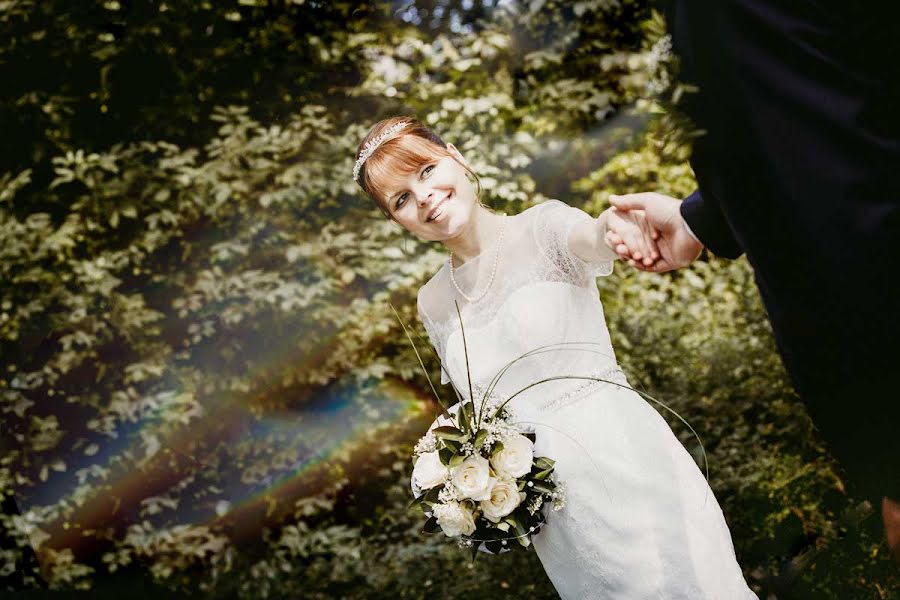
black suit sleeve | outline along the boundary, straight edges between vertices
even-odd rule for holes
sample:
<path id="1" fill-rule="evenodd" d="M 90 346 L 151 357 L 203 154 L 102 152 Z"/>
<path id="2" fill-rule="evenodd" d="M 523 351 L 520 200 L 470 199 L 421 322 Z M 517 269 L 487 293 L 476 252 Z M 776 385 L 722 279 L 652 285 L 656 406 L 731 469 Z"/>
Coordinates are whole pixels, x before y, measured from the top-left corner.
<path id="1" fill-rule="evenodd" d="M 682 202 L 680 209 L 681 214 L 690 228 L 703 244 L 711 251 L 718 256 L 733 259 L 742 255 L 744 251 L 716 202 L 709 196 L 704 197 L 698 189 Z"/>

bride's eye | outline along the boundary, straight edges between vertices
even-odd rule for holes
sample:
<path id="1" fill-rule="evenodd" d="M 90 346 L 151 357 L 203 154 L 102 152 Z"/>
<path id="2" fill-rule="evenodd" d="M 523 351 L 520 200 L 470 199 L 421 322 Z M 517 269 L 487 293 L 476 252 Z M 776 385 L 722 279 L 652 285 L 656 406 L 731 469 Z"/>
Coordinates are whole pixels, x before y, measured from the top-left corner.
<path id="1" fill-rule="evenodd" d="M 395 210 L 399 209 L 404 205 L 407 194 L 403 193 L 397 200 L 395 204 Z M 427 165 L 422 172 L 422 176 L 434 169 L 436 165 Z"/>

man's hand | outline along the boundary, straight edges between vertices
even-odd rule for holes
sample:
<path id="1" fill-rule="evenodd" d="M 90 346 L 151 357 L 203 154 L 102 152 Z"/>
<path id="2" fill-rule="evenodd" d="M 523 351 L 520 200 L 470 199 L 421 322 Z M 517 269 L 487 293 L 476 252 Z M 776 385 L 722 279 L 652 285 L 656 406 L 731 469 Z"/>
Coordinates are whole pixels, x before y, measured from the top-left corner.
<path id="1" fill-rule="evenodd" d="M 612 207 L 601 213 L 601 219 L 605 224 L 603 242 L 614 252 L 624 259 L 633 264 L 639 263 L 649 269 L 660 256 L 656 241 L 660 235 L 648 222 L 642 210 L 635 210 L 624 212 Z M 612 239 L 618 240 L 613 243 Z"/>
<path id="2" fill-rule="evenodd" d="M 658 193 L 638 193 L 619 196 L 610 195 L 610 202 L 619 214 L 626 215 L 640 210 L 641 217 L 649 224 L 650 234 L 644 234 L 644 240 L 636 245 L 629 234 L 618 231 L 611 223 L 606 238 L 607 244 L 632 266 L 639 270 L 649 272 L 665 272 L 677 269 L 688 265 L 698 257 L 704 247 L 689 231 L 681 215 L 679 208 L 681 201 Z M 660 256 L 650 264 L 640 260 L 635 260 L 635 251 L 641 252 L 649 242 L 654 242 Z"/>

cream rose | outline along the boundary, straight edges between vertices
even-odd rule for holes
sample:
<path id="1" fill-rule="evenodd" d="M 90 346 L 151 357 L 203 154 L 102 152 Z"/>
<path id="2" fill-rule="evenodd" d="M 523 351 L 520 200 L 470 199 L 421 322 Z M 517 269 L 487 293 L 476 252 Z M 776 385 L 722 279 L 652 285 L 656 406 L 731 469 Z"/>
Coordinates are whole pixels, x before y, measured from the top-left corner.
<path id="1" fill-rule="evenodd" d="M 521 435 L 514 435 L 502 439 L 503 448 L 499 451 L 493 453 L 490 462 L 496 472 L 501 476 L 515 479 L 528 473 L 531 469 L 533 458 L 533 444 L 531 440 Z"/>
<path id="2" fill-rule="evenodd" d="M 458 502 L 449 502 L 444 504 L 438 504 L 433 507 L 433 513 L 445 534 L 449 537 L 456 537 L 460 535 L 472 535 L 475 531 L 476 527 L 472 512 Z"/>
<path id="3" fill-rule="evenodd" d="M 462 496 L 477 501 L 484 500 L 490 497 L 490 492 L 496 479 L 490 476 L 490 469 L 488 460 L 478 455 L 474 455 L 466 459 L 461 463 L 451 469 L 451 479 L 454 485 Z"/>
<path id="4" fill-rule="evenodd" d="M 425 490 L 432 488 L 447 481 L 449 474 L 448 468 L 442 464 L 437 451 L 421 454 L 415 462 L 412 476 L 415 483 L 420 489 Z"/>
<path id="5" fill-rule="evenodd" d="M 480 502 L 480 506 L 485 517 L 489 520 L 495 523 L 512 512 L 528 496 L 523 492 L 519 492 L 515 481 L 511 479 L 503 479 L 496 482 L 491 490 L 489 498 Z"/>

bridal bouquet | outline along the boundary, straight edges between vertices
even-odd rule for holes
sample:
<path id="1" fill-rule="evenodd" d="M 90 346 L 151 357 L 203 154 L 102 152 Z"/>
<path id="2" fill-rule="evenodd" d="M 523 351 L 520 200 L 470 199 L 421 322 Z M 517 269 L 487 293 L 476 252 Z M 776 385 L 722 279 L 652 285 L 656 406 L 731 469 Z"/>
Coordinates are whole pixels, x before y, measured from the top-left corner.
<path id="1" fill-rule="evenodd" d="M 449 537 L 458 539 L 461 546 L 471 547 L 474 558 L 480 548 L 492 554 L 507 551 L 512 540 L 527 549 L 545 521 L 544 510 L 549 501 L 557 511 L 564 507 L 564 484 L 557 482 L 553 476 L 555 461 L 547 457 L 534 456 L 536 433 L 517 424 L 508 404 L 515 394 L 504 400 L 493 393 L 493 388 L 511 365 L 529 354 L 523 355 L 498 372 L 480 399 L 478 406 L 471 400 L 464 399 L 451 380 L 459 402 L 448 410 L 441 402 L 408 329 L 395 309 L 394 311 L 413 348 L 435 396 L 444 408 L 443 413 L 414 447 L 412 485 L 415 498 L 409 506 L 421 508 L 427 517 L 423 530 L 428 534 L 441 530 Z M 475 398 L 470 377 L 469 398 Z M 465 333 L 460 316 L 464 350 Z"/>
<path id="2" fill-rule="evenodd" d="M 512 414 L 505 405 L 483 403 L 480 411 L 468 400 L 456 412 L 456 422 L 442 418 L 417 443 L 414 450 L 413 489 L 421 491 L 410 506 L 419 506 L 429 517 L 424 526 L 425 532 L 432 533 L 441 530 L 449 537 L 458 538 L 462 546 L 471 546 L 474 554 L 482 543 L 489 552 L 498 553 L 508 546 L 508 540 L 514 540 L 524 547 L 530 546 L 530 536 L 539 532 L 544 520 L 542 509 L 549 500 L 557 511 L 565 505 L 562 486 L 554 481 L 554 460 L 534 455 L 535 434 L 514 424 Z"/>

